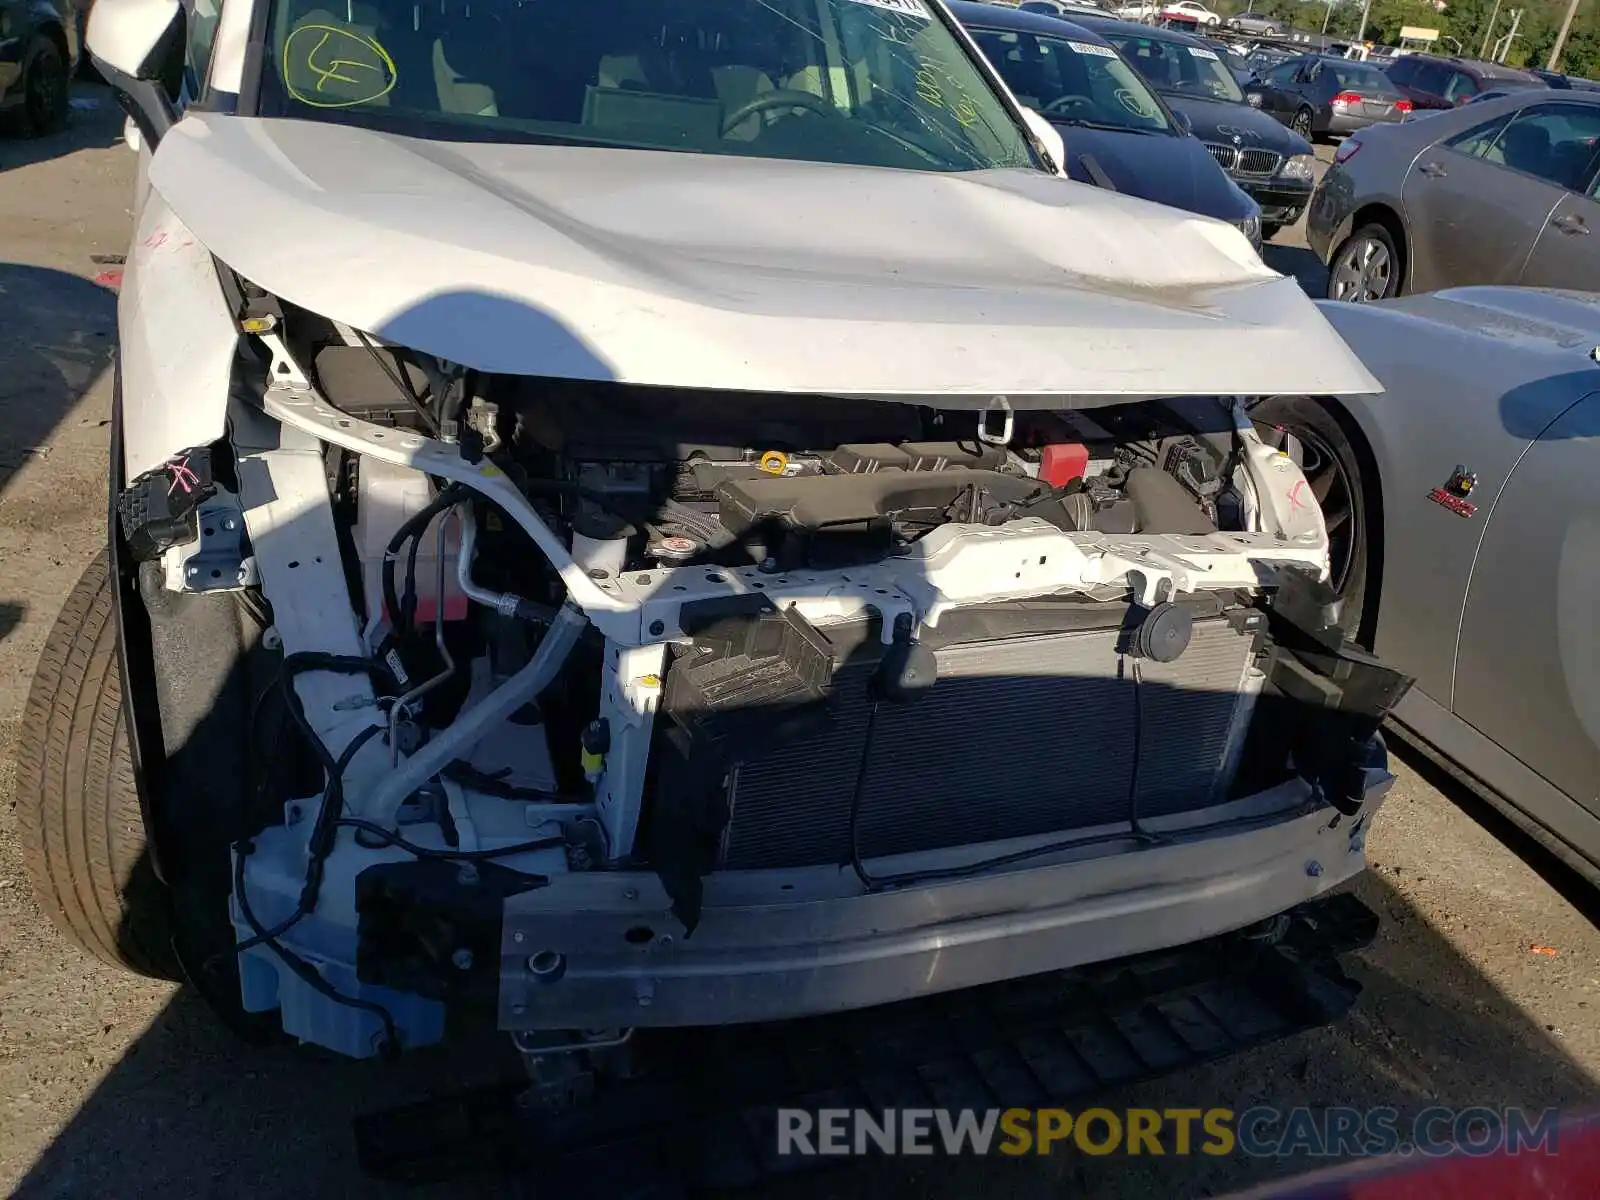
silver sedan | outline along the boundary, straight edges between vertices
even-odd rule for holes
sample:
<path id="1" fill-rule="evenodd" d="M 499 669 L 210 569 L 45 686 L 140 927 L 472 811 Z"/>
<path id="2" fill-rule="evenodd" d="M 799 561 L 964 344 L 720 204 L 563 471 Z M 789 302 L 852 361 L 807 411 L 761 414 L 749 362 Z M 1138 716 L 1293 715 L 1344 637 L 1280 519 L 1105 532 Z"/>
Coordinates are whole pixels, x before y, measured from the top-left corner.
<path id="1" fill-rule="evenodd" d="M 1393 126 L 1365 130 L 1344 141 L 1310 202 L 1307 237 L 1310 246 L 1330 269 L 1329 298 L 1359 302 L 1465 284 L 1499 284 L 1597 290 L 1600 280 L 1600 93 L 1525 90 Z"/>

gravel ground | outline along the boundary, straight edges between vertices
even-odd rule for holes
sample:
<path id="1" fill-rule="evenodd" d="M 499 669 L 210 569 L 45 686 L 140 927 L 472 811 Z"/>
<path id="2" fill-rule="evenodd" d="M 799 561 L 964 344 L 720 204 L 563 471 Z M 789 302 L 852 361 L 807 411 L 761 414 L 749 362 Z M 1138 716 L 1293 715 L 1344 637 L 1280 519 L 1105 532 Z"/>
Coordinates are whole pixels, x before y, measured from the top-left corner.
<path id="1" fill-rule="evenodd" d="M 104 269 L 90 257 L 125 250 L 134 158 L 116 142 L 119 116 L 104 90 L 79 89 L 98 108 L 76 112 L 69 132 L 35 143 L 0 140 L 0 1190 L 23 1197 L 154 1194 L 281 1196 L 388 1195 L 356 1172 L 347 1125 L 351 1114 L 465 1084 L 459 1057 L 422 1053 L 393 1068 L 246 1049 L 228 1038 L 187 990 L 128 977 L 92 964 L 61 941 L 39 915 L 22 874 L 10 791 L 14 730 L 40 643 L 71 583 L 101 545 L 114 295 L 91 282 Z M 1592 1108 L 1600 1094 L 1600 948 L 1595 899 L 1468 798 L 1402 758 L 1398 784 L 1368 843 L 1374 867 L 1357 890 L 1385 919 L 1378 941 L 1350 964 L 1366 989 L 1354 1012 L 1339 1024 L 1105 1098 L 1109 1105 L 1392 1105 L 1405 1113 L 1431 1104 Z M 1120 1196 L 1217 1194 L 1315 1164 L 1231 1158 L 1099 1160 L 1064 1154 L 1048 1160 L 966 1162 L 918 1171 L 901 1162 L 852 1167 L 776 1189 L 777 1196 L 1060 1196 L 1065 1190 Z M 1293 229 L 1268 250 L 1270 262 L 1320 292 L 1320 268 Z M 507 1065 L 497 1042 L 475 1063 L 485 1075 Z M 484 1194 L 482 1182 L 408 1195 Z"/>

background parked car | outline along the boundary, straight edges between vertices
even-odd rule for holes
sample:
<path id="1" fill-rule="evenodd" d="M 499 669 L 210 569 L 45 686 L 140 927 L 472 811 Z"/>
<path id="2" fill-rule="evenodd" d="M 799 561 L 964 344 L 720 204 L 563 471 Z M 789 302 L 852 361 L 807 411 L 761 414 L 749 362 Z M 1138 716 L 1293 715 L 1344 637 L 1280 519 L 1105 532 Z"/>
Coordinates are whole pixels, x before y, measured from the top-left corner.
<path id="1" fill-rule="evenodd" d="M 1256 99 L 1253 103 L 1309 140 L 1320 134 L 1347 134 L 1376 123 L 1396 123 L 1404 120 L 1413 110 L 1412 102 L 1400 93 L 1381 68 L 1368 63 L 1321 55 L 1307 55 L 1286 61 L 1268 70 L 1258 83 L 1245 90 Z"/>
<path id="2" fill-rule="evenodd" d="M 1221 16 L 1194 0 L 1177 0 L 1163 5 L 1158 15 L 1164 19 L 1181 18 L 1191 19 L 1201 26 L 1215 27 L 1221 24 Z"/>
<path id="3" fill-rule="evenodd" d="M 1021 102 L 1062 129 L 1071 177 L 1087 183 L 1111 184 L 1117 191 L 1231 222 L 1260 248 L 1261 216 L 1258 203 L 1234 184 L 1213 157 L 1103 37 L 1079 25 L 1032 13 L 955 0 L 952 10 Z"/>
<path id="4" fill-rule="evenodd" d="M 1489 90 L 1505 91 L 1547 87 L 1546 82 L 1530 73 L 1501 65 L 1466 59 L 1445 58 L 1424 54 L 1408 54 L 1394 59 L 1384 67 L 1391 82 L 1410 100 L 1417 111 L 1448 109 L 1464 103 L 1477 93 Z"/>
<path id="5" fill-rule="evenodd" d="M 1600 91 L 1600 83 L 1579 77 L 1571 76 L 1541 68 L 1533 67 L 1528 69 L 1528 73 L 1539 79 L 1553 89 L 1568 90 L 1583 90 Z"/>
<path id="6" fill-rule="evenodd" d="M 69 109 L 69 83 L 78 61 L 79 31 L 73 8 L 47 0 L 0 0 L 0 112 L 17 132 L 29 137 L 51 132 L 65 123 Z"/>
<path id="7" fill-rule="evenodd" d="M 1308 244 L 1330 268 L 1329 298 L 1357 302 L 1466 284 L 1510 284 L 1595 290 L 1600 286 L 1600 201 L 1597 197 L 1600 137 L 1600 93 L 1540 89 L 1474 103 L 1424 120 L 1358 135 L 1342 145 L 1314 197 L 1308 222 Z"/>
<path id="8" fill-rule="evenodd" d="M 1227 18 L 1224 24 L 1229 28 L 1253 35 L 1280 36 L 1288 32 L 1289 27 L 1286 22 L 1260 13 L 1248 12 Z"/>
<path id="9" fill-rule="evenodd" d="M 1125 22 L 1084 18 L 1080 23 L 1109 40 L 1173 110 L 1187 119 L 1192 130 L 1236 184 L 1261 206 L 1264 238 L 1270 238 L 1279 228 L 1296 222 L 1310 200 L 1315 164 L 1310 143 L 1248 105 L 1238 84 L 1217 53 L 1200 38 L 1178 32 Z"/>
<path id="10" fill-rule="evenodd" d="M 1326 305 L 1323 312 L 1383 384 L 1384 394 L 1322 400 L 1274 396 L 1251 408 L 1259 432 L 1301 465 L 1330 532 L 1331 585 L 1341 596 L 1339 623 L 1385 662 L 1416 679 L 1392 718 L 1405 737 L 1591 881 L 1600 884 L 1600 731 L 1593 719 L 1600 681 L 1594 670 L 1593 595 L 1600 571 L 1592 537 L 1600 515 L 1593 479 L 1600 406 L 1590 354 L 1600 331 L 1600 296 L 1474 287 L 1405 298 L 1383 306 Z M 1352 162 L 1360 162 L 1407 129 L 1374 131 Z"/>
<path id="11" fill-rule="evenodd" d="M 1019 11 L 1027 12 L 1070 20 L 1076 15 L 1086 13 L 1103 15 L 1105 10 L 1091 0 L 1025 0 L 1016 6 Z"/>

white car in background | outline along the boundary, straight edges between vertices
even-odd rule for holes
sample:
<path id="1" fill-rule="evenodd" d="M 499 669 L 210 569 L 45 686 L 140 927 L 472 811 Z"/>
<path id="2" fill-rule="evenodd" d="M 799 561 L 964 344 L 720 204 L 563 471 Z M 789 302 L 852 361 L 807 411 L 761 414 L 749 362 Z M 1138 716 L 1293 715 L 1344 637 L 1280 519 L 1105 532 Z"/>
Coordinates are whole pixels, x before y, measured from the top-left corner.
<path id="1" fill-rule="evenodd" d="M 1114 12 L 1117 17 L 1129 20 L 1140 20 L 1153 17 L 1161 10 L 1162 5 L 1158 3 L 1140 2 L 1141 3 L 1126 4 L 1115 8 Z"/>
<path id="2" fill-rule="evenodd" d="M 1177 2 L 1160 6 L 1157 15 L 1164 17 L 1182 17 L 1192 19 L 1203 26 L 1214 27 L 1220 25 L 1222 19 L 1220 15 L 1206 8 L 1193 0 L 1177 0 Z"/>

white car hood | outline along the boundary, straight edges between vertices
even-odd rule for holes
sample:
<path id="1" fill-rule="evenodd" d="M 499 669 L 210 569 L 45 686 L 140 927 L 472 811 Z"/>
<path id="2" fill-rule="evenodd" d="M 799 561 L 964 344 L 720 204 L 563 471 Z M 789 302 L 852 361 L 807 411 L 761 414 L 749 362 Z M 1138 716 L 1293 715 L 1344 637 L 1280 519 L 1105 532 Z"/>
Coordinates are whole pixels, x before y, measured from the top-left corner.
<path id="1" fill-rule="evenodd" d="M 1100 397 L 1382 390 L 1295 283 L 1262 265 L 1241 235 L 1224 224 L 1024 169 L 948 174 L 653 151 L 423 141 L 335 124 L 190 113 L 160 142 L 149 180 L 206 248 L 252 282 L 294 304 L 378 336 L 482 370 L 702 388 L 956 398 Z"/>

